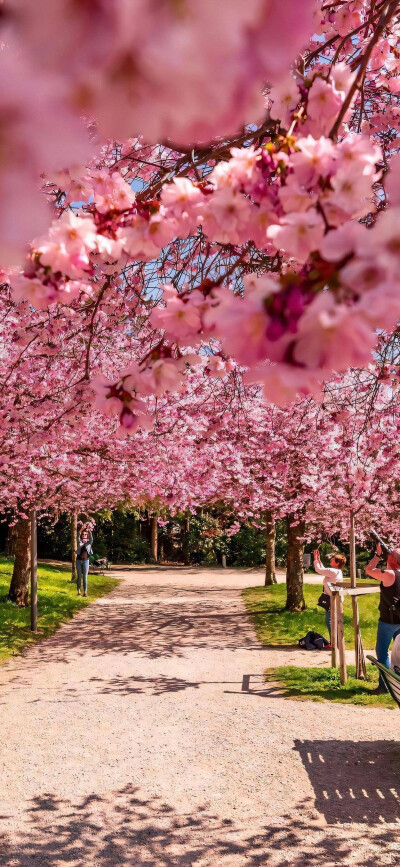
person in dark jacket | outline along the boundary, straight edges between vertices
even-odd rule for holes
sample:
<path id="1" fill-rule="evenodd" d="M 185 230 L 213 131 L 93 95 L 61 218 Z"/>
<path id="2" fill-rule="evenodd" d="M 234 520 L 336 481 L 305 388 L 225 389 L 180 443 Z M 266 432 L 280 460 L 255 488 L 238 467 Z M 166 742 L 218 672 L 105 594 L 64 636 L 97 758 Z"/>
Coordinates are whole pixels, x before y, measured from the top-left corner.
<path id="1" fill-rule="evenodd" d="M 378 569 L 377 565 L 383 553 L 381 547 L 378 543 L 375 555 L 369 563 L 365 571 L 370 577 L 380 581 L 380 587 L 379 618 L 376 645 L 376 655 L 379 662 L 388 667 L 390 666 L 388 650 L 391 642 L 400 632 L 400 607 L 397 603 L 400 598 L 400 551 L 395 549 L 387 556 L 387 569 Z M 387 692 L 384 682 L 380 675 L 378 688 L 374 691 L 378 694 Z"/>
<path id="2" fill-rule="evenodd" d="M 93 538 L 91 533 L 86 530 L 82 530 L 79 539 L 78 548 L 76 552 L 77 585 L 77 592 L 79 596 L 81 592 L 81 581 L 83 584 L 83 596 L 87 597 L 89 563 L 89 557 L 92 553 Z"/>

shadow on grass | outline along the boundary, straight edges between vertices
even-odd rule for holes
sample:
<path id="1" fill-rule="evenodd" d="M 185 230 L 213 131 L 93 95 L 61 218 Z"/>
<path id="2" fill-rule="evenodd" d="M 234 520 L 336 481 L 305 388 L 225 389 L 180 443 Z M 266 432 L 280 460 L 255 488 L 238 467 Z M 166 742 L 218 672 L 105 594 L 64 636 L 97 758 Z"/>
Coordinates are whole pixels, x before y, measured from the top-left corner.
<path id="1" fill-rule="evenodd" d="M 76 587 L 70 580 L 70 566 L 63 568 L 46 564 L 38 566 L 38 632 L 35 636 L 30 629 L 30 607 L 20 608 L 8 599 L 8 593 L 13 566 L 11 558 L 0 557 L 0 662 L 23 651 L 26 646 L 50 635 L 64 622 L 72 618 L 74 614 L 95 599 L 109 592 L 117 586 L 118 581 L 108 576 L 91 576 L 89 580 L 89 595 L 87 599 L 77 596 Z"/>
<path id="2" fill-rule="evenodd" d="M 325 621 L 324 610 L 316 604 L 322 589 L 322 585 L 304 585 L 304 596 L 306 604 L 306 611 L 299 613 L 285 611 L 286 595 L 286 586 L 281 584 L 270 587 L 251 587 L 243 591 L 243 598 L 255 628 L 258 639 L 265 646 L 298 646 L 298 640 L 310 630 L 315 630 L 327 636 Z M 359 598 L 360 621 L 364 648 L 374 648 L 378 618 L 379 595 L 371 594 Z M 346 647 L 350 648 L 354 647 L 354 636 L 351 603 L 350 598 L 346 598 L 344 606 L 344 626 Z"/>
<path id="3" fill-rule="evenodd" d="M 364 706 L 372 706 L 396 709 L 397 706 L 389 694 L 385 695 L 374 695 L 370 693 L 378 684 L 378 675 L 374 666 L 367 665 L 367 677 L 364 682 L 355 678 L 355 666 L 347 666 L 348 680 L 345 685 L 340 685 L 340 671 L 336 668 L 305 668 L 293 666 L 283 666 L 266 670 L 265 677 L 267 681 L 279 684 L 279 695 L 288 698 L 301 699 L 305 701 L 325 701 Z"/>

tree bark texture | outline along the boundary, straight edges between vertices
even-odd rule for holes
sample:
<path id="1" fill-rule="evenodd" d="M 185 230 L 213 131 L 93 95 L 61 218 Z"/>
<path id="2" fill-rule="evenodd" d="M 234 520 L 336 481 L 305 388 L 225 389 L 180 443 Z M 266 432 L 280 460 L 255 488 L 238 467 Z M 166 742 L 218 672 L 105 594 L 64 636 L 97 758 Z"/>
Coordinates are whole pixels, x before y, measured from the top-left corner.
<path id="1" fill-rule="evenodd" d="M 76 556 L 78 531 L 78 516 L 76 510 L 71 513 L 71 581 L 75 583 L 77 579 L 76 562 Z"/>
<path id="2" fill-rule="evenodd" d="M 156 563 L 158 559 L 158 527 L 157 514 L 151 516 L 151 549 L 152 557 Z"/>
<path id="3" fill-rule="evenodd" d="M 19 518 L 15 526 L 15 554 L 14 565 L 9 592 L 9 598 L 19 606 L 24 607 L 29 604 L 29 590 L 31 574 L 31 525 L 30 518 Z"/>
<path id="4" fill-rule="evenodd" d="M 15 550 L 15 544 L 16 536 L 15 525 L 8 527 L 6 543 L 6 552 L 7 556 L 14 556 Z"/>
<path id="5" fill-rule="evenodd" d="M 303 564 L 304 542 L 305 522 L 290 514 L 287 518 L 287 539 L 288 543 L 287 552 L 287 574 L 286 578 L 287 586 L 287 591 L 286 610 L 294 612 L 301 612 L 306 608 L 303 592 L 303 581 L 304 573 Z"/>
<path id="6" fill-rule="evenodd" d="M 183 534 L 183 542 L 182 546 L 184 563 L 187 565 L 190 561 L 189 541 L 190 523 L 190 517 L 186 515 L 184 519 Z"/>
<path id="7" fill-rule="evenodd" d="M 276 576 L 275 549 L 275 521 L 273 513 L 269 510 L 266 513 L 266 547 L 265 580 L 265 586 L 269 586 L 277 583 Z"/>

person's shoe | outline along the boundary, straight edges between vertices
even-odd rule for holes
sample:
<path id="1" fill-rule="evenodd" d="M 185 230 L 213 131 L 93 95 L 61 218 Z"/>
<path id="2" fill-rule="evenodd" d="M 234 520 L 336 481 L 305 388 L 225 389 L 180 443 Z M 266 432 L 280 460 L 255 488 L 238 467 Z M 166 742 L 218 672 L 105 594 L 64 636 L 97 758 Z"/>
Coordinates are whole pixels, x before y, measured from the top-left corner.
<path id="1" fill-rule="evenodd" d="M 81 594 L 81 592 L 78 588 L 77 593 L 77 595 L 80 596 Z"/>
<path id="2" fill-rule="evenodd" d="M 379 685 L 378 687 L 370 691 L 370 694 L 373 695 L 388 694 L 388 692 L 385 686 L 383 686 Z"/>
<path id="3" fill-rule="evenodd" d="M 87 593 L 85 591 L 83 594 L 83 597 L 87 597 Z"/>

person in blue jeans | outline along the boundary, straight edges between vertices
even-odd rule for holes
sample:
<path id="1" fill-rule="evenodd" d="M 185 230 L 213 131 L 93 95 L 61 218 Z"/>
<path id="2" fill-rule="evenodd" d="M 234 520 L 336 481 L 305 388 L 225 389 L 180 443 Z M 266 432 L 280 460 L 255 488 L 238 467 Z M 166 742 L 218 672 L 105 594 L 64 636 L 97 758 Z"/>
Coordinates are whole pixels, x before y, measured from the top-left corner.
<path id="1" fill-rule="evenodd" d="M 380 582 L 379 618 L 376 643 L 376 655 L 379 662 L 387 667 L 390 667 L 389 655 L 388 651 L 391 642 L 400 632 L 400 610 L 396 603 L 400 596 L 400 551 L 395 549 L 387 556 L 387 569 L 378 569 L 377 565 L 382 555 L 381 545 L 377 544 L 376 553 L 366 568 L 366 574 Z M 384 682 L 380 675 L 378 688 L 374 691 L 378 694 L 387 692 Z"/>
<path id="2" fill-rule="evenodd" d="M 93 538 L 91 533 L 86 530 L 82 530 L 79 540 L 78 547 L 76 554 L 77 586 L 77 592 L 79 596 L 81 592 L 81 583 L 83 583 L 83 596 L 87 597 L 89 563 L 89 557 L 92 553 Z"/>

